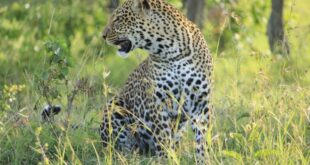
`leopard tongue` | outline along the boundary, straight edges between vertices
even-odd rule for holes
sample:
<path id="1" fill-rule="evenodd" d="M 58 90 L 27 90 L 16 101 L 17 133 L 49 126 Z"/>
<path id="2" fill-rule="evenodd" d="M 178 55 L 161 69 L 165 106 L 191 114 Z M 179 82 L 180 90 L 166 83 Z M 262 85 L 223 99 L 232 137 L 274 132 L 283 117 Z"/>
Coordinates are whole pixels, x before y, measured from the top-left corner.
<path id="1" fill-rule="evenodd" d="M 118 54 L 119 56 L 123 58 L 127 58 L 128 57 L 128 53 L 124 52 L 126 51 L 120 51 L 119 49 Z"/>
<path id="2" fill-rule="evenodd" d="M 118 50 L 117 53 L 120 57 L 125 58 L 129 57 L 128 56 L 128 52 L 127 54 L 126 52 L 122 50 L 122 46 L 121 45 L 117 45 Z"/>
<path id="3" fill-rule="evenodd" d="M 130 52 L 132 45 L 130 41 L 128 39 L 127 41 L 123 41 L 119 43 L 116 44 L 120 44 L 118 46 L 118 55 L 124 58 L 127 58 L 128 57 L 128 53 Z"/>

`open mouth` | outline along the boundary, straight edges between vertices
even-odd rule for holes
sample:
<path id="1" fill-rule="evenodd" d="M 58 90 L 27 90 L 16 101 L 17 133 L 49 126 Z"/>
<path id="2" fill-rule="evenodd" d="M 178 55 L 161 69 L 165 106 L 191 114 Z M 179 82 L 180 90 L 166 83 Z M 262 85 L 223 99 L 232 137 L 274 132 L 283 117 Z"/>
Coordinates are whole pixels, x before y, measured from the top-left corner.
<path id="1" fill-rule="evenodd" d="M 123 52 L 126 53 L 130 52 L 132 48 L 132 44 L 130 40 L 124 39 L 126 40 L 119 40 L 113 43 L 118 46 L 119 49 L 118 50 L 119 52 Z"/>

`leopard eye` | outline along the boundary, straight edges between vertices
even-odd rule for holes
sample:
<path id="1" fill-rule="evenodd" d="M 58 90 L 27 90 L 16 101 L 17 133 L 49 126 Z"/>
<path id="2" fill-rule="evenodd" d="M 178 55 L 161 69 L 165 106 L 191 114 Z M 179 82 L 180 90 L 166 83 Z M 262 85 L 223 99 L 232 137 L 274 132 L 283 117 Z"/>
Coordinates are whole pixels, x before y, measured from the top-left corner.
<path id="1" fill-rule="evenodd" d="M 115 30 L 119 30 L 120 28 L 119 18 L 117 16 L 112 22 L 112 24 Z"/>
<path id="2" fill-rule="evenodd" d="M 115 22 L 113 22 L 113 27 L 115 30 L 119 30 L 120 26 L 119 23 Z"/>
<path id="3" fill-rule="evenodd" d="M 119 18 L 117 18 L 113 21 L 112 25 L 113 23 L 113 27 L 116 32 L 123 33 L 127 31 L 129 29 L 124 28 L 122 23 L 121 23 Z"/>
<path id="4" fill-rule="evenodd" d="M 114 23 L 118 22 L 120 20 L 119 17 L 114 17 L 112 21 Z"/>

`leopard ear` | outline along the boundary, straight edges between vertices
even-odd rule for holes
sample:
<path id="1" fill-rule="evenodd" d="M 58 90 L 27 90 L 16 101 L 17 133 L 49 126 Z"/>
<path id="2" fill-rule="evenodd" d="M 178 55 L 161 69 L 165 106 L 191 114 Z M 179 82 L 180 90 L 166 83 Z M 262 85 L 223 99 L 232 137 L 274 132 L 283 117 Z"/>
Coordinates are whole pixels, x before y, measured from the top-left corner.
<path id="1" fill-rule="evenodd" d="M 133 11 L 145 14 L 148 14 L 149 13 L 151 9 L 151 5 L 150 0 L 134 0 L 133 5 L 132 7 Z"/>

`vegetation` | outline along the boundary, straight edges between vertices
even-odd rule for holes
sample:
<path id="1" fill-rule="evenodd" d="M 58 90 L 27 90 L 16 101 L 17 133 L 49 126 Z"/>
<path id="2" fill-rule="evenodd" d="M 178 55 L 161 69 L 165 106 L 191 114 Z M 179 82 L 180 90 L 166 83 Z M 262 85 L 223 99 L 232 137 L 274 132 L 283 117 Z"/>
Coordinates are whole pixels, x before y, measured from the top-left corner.
<path id="1" fill-rule="evenodd" d="M 50 0 L 46 1 L 2 0 L 0 4 L 0 158 L 0 164 L 161 164 L 160 159 L 131 153 L 120 153 L 110 148 L 106 149 L 102 147 L 97 129 L 101 121 L 102 111 L 110 97 L 120 88 L 130 73 L 147 55 L 141 50 L 133 51 L 127 60 L 116 56 L 115 49 L 107 45 L 101 38 L 100 34 L 111 12 L 106 7 L 109 3 L 104 0 Z M 214 57 L 214 90 L 213 97 L 214 111 L 211 125 L 206 138 L 210 148 L 208 161 L 213 164 L 310 164 L 310 22 L 307 18 L 310 14 L 308 0 L 286 0 L 284 6 L 284 22 L 286 35 L 290 44 L 290 57 L 270 53 L 266 31 L 266 27 L 271 7 L 271 2 L 257 0 L 249 1 L 245 0 L 231 1 L 210 0 L 207 5 L 204 33 Z M 175 152 L 169 153 L 174 157 L 166 161 L 170 164 L 190 164 L 194 162 L 193 134 L 189 131 L 184 135 L 180 148 Z M 42 122 L 40 114 L 47 103 L 61 105 L 64 109 L 50 122 Z M 181 9 L 182 5 L 181 0 L 169 0 L 173 5 Z"/>

